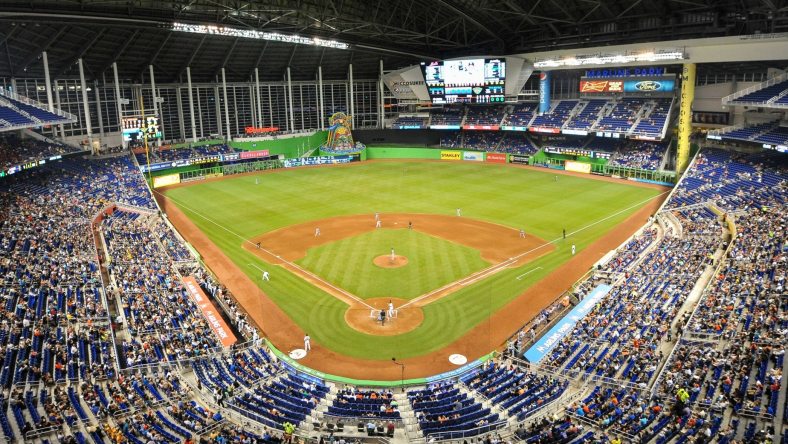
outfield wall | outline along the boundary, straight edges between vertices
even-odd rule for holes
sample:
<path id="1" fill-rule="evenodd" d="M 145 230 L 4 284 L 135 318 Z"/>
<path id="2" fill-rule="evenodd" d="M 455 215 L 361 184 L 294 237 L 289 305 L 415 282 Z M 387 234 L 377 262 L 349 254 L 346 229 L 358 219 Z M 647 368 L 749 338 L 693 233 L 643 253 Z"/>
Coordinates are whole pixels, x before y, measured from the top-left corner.
<path id="1" fill-rule="evenodd" d="M 309 136 L 294 137 L 255 141 L 245 141 L 241 140 L 228 142 L 230 147 L 248 151 L 261 150 L 269 150 L 272 156 L 282 154 L 286 158 L 298 157 L 306 152 L 317 148 L 325 142 L 327 137 L 328 131 L 318 131 Z"/>

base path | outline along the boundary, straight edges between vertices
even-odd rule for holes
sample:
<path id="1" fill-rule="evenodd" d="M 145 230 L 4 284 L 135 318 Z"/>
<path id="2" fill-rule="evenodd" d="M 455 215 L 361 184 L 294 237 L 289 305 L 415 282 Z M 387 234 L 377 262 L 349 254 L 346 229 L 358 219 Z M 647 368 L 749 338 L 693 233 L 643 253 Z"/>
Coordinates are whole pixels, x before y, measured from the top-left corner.
<path id="1" fill-rule="evenodd" d="M 588 247 L 579 251 L 575 256 L 488 318 L 446 347 L 424 355 L 400 360 L 405 366 L 405 379 L 429 376 L 457 368 L 447 360 L 451 354 L 463 354 L 470 360 L 476 359 L 499 347 L 518 329 L 554 300 L 605 254 L 619 245 L 647 221 L 656 211 L 667 196 L 661 194 Z M 251 321 L 283 352 L 303 347 L 304 331 L 221 251 L 179 208 L 160 193 L 154 193 L 162 209 L 176 228 L 201 254 L 205 263 L 218 278 L 232 293 Z M 373 360 L 350 357 L 335 352 L 312 340 L 312 350 L 299 363 L 322 372 L 359 379 L 396 380 L 401 379 L 401 369 L 389 360 Z M 365 223 L 374 226 L 374 217 L 366 216 Z M 313 236 L 313 225 L 307 236 Z"/>

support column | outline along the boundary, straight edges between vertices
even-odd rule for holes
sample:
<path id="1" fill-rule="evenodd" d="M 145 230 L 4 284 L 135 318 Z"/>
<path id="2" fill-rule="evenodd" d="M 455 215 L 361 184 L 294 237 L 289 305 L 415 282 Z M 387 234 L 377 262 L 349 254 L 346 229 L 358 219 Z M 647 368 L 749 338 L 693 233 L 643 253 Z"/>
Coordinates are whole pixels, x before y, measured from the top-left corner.
<path id="1" fill-rule="evenodd" d="M 158 118 L 159 130 L 161 134 L 161 138 L 157 139 L 157 146 L 161 148 L 162 142 L 165 136 L 163 128 L 163 117 L 159 111 L 158 103 L 157 99 L 158 97 L 155 82 L 154 71 L 152 63 L 149 67 L 150 78 L 153 107 L 154 116 Z"/>
<path id="2" fill-rule="evenodd" d="M 193 94 L 191 76 L 190 71 L 190 67 L 186 67 L 187 80 L 188 98 L 188 103 L 190 114 L 191 128 L 192 138 L 192 142 L 196 142 L 197 138 L 197 134 L 195 122 L 195 117 L 193 101 Z"/>
<path id="3" fill-rule="evenodd" d="M 237 92 L 235 86 L 234 88 L 233 86 L 232 91 L 234 110 L 235 124 L 236 134 L 240 134 L 239 122 L 237 104 Z"/>
<path id="4" fill-rule="evenodd" d="M 57 106 L 58 109 L 62 109 L 61 107 L 61 103 L 59 90 L 57 86 L 57 81 L 56 79 L 53 83 L 54 88 L 55 92 L 55 102 Z M 57 128 L 59 129 L 60 137 L 65 137 L 64 126 L 63 124 L 59 124 Z M 55 134 L 55 136 L 58 137 L 58 132 L 56 129 Z"/>
<path id="5" fill-rule="evenodd" d="M 104 136 L 104 132 L 103 117 L 101 107 L 101 103 L 99 90 L 98 85 L 98 81 L 94 81 L 94 88 L 96 99 L 96 103 L 98 123 L 99 124 L 100 134 L 103 139 Z"/>
<path id="6" fill-rule="evenodd" d="M 349 75 L 349 112 L 351 116 L 350 123 L 351 130 L 355 127 L 355 119 L 356 121 L 354 98 L 354 88 L 353 71 L 353 67 L 352 62 L 349 66 L 348 77 Z"/>
<path id="7" fill-rule="evenodd" d="M 214 88 L 215 102 L 215 109 L 217 129 L 219 136 L 223 136 L 222 121 L 222 117 L 219 92 L 219 87 L 215 84 Z"/>
<path id="8" fill-rule="evenodd" d="M 692 105 L 694 98 L 694 90 L 696 78 L 696 64 L 692 63 L 687 63 L 683 65 L 679 116 L 678 135 L 676 170 L 679 175 L 687 168 L 689 162 L 690 148 L 690 137 L 692 130 L 691 124 L 692 118 Z"/>
<path id="9" fill-rule="evenodd" d="M 44 68 L 45 80 L 48 112 L 54 112 L 53 99 L 52 94 L 50 74 L 48 63 L 47 51 L 42 51 L 42 60 Z"/>
<path id="10" fill-rule="evenodd" d="M 293 96 L 291 76 L 291 70 L 289 65 L 286 70 L 287 82 L 287 87 L 289 106 L 289 112 L 290 130 L 295 132 L 295 124 L 293 106 Z"/>
<path id="11" fill-rule="evenodd" d="M 222 66 L 221 70 L 224 105 L 226 135 L 226 140 L 231 140 L 230 130 L 229 109 L 228 101 L 226 80 L 225 73 L 225 68 Z"/>
<path id="12" fill-rule="evenodd" d="M 321 131 L 324 130 L 324 117 L 325 119 L 324 110 L 324 96 L 323 85 L 322 66 L 318 66 L 318 97 L 319 101 L 318 116 L 320 122 L 319 127 Z"/>
<path id="13" fill-rule="evenodd" d="M 252 115 L 251 122 L 251 126 L 257 126 L 257 117 L 258 119 L 256 99 L 257 98 L 254 92 L 254 88 L 252 84 L 252 80 L 250 75 L 250 83 L 248 88 L 248 92 L 250 100 L 251 113 Z"/>
<path id="14" fill-rule="evenodd" d="M 255 82 L 255 91 L 257 103 L 257 127 L 263 127 L 262 109 L 261 100 L 260 88 L 259 79 L 259 72 L 256 66 L 254 70 Z"/>
<path id="15" fill-rule="evenodd" d="M 185 126 L 183 115 L 183 106 L 181 94 L 181 87 L 176 87 L 176 100 L 178 115 L 179 125 L 181 137 L 182 139 L 186 139 Z"/>
<path id="16" fill-rule="evenodd" d="M 93 149 L 92 142 L 92 131 L 88 101 L 87 94 L 87 86 L 85 78 L 82 58 L 78 58 L 78 64 L 83 105 L 83 109 L 87 135 L 89 144 L 90 144 L 89 148 L 92 152 Z"/>
<path id="17" fill-rule="evenodd" d="M 122 124 L 123 112 L 123 105 L 120 93 L 120 89 L 119 78 L 117 68 L 117 63 L 113 61 L 112 65 L 114 84 L 115 98 L 117 113 L 118 125 L 122 133 L 123 128 Z M 126 142 L 122 142 L 122 146 L 126 147 Z"/>
<path id="18" fill-rule="evenodd" d="M 384 60 L 380 59 L 379 64 L 379 77 L 378 104 L 379 116 L 378 123 L 378 127 L 382 129 L 384 127 L 385 111 L 383 96 L 384 96 L 384 87 L 383 74 L 384 76 L 383 67 L 383 61 Z"/>

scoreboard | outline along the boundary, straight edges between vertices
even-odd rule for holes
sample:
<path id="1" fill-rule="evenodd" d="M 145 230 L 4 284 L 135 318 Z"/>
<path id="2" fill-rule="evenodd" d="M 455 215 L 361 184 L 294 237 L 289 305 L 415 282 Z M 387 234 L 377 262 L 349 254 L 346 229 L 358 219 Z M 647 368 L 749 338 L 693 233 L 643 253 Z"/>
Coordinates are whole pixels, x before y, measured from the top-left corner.
<path id="1" fill-rule="evenodd" d="M 123 139 L 125 142 L 142 141 L 145 135 L 150 139 L 160 138 L 162 137 L 159 126 L 158 118 L 154 116 L 149 116 L 145 117 L 141 116 L 135 116 L 131 117 L 123 117 L 121 123 Z"/>
<path id="2" fill-rule="evenodd" d="M 505 60 L 497 59 L 472 59 L 437 61 L 427 64 L 423 62 L 422 67 L 426 85 L 432 104 L 470 103 L 504 103 L 505 71 Z"/>

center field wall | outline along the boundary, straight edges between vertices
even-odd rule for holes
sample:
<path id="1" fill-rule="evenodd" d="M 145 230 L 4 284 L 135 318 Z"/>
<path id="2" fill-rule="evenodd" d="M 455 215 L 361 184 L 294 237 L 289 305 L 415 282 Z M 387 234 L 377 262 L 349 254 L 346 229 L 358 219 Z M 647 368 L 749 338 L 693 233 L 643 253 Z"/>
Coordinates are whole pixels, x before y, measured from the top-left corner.
<path id="1" fill-rule="evenodd" d="M 326 131 L 316 131 L 312 136 L 296 137 L 257 141 L 230 141 L 229 146 L 239 149 L 248 151 L 261 150 L 269 150 L 272 155 L 276 155 L 281 154 L 288 158 L 298 157 L 302 154 L 318 147 L 325 142 L 328 132 Z"/>
<path id="2" fill-rule="evenodd" d="M 433 159 L 438 160 L 440 158 L 441 149 L 389 147 L 382 146 L 380 147 L 367 147 L 367 159 Z"/>

